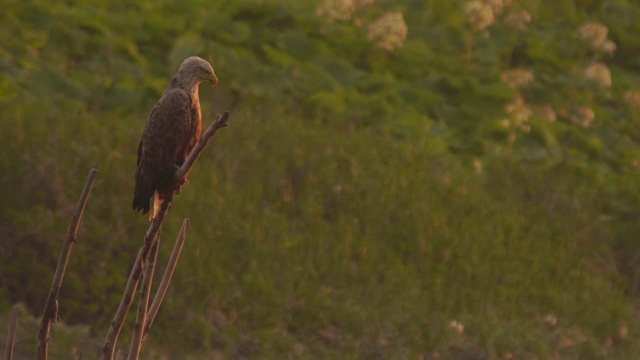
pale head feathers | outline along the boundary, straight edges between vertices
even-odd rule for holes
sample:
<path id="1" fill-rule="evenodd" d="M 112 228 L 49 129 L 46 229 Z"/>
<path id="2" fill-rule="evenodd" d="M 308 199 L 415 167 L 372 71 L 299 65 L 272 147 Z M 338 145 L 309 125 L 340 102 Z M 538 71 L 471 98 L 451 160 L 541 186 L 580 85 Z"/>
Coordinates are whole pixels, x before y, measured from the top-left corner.
<path id="1" fill-rule="evenodd" d="M 214 86 L 217 84 L 218 80 L 213 68 L 209 62 L 197 56 L 187 58 L 183 61 L 172 81 L 172 85 L 178 85 L 186 89 L 189 89 L 199 85 L 199 83 L 206 80 L 211 82 Z"/>

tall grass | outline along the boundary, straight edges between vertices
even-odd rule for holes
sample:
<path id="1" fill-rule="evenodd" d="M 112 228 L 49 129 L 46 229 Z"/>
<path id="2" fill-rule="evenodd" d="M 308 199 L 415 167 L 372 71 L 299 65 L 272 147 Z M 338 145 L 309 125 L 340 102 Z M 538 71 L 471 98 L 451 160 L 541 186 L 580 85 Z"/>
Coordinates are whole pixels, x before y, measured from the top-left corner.
<path id="1" fill-rule="evenodd" d="M 231 128 L 215 146 L 215 154 L 204 159 L 192 175 L 186 192 L 178 199 L 172 215 L 190 217 L 194 228 L 178 275 L 170 313 L 192 319 L 180 325 L 180 330 L 193 335 L 193 325 L 205 332 L 195 341 L 204 348 L 222 348 L 230 354 L 245 348 L 254 354 L 331 351 L 355 354 L 393 354 L 444 351 L 452 344 L 488 349 L 495 354 L 553 354 L 563 329 L 579 329 L 576 342 L 592 341 L 583 353 L 601 352 L 607 337 L 613 337 L 621 326 L 630 326 L 631 309 L 624 295 L 621 280 L 609 266 L 608 248 L 601 243 L 607 228 L 591 221 L 595 197 L 575 200 L 584 189 L 567 189 L 564 183 L 555 184 L 563 169 L 548 170 L 544 175 L 513 171 L 507 175 L 501 166 L 488 166 L 480 175 L 433 147 L 426 132 L 402 139 L 385 130 L 355 131 L 339 124 L 301 122 L 285 116 L 261 119 L 238 113 Z M 465 336 L 457 337 L 447 324 L 454 319 L 466 325 Z M 559 318 L 560 326 L 550 330 L 543 320 L 549 315 Z M 319 350 L 318 338 L 331 346 Z M 169 315 L 167 324 L 177 321 Z"/>
<path id="2" fill-rule="evenodd" d="M 200 354 L 214 351 L 251 356 L 302 355 L 394 356 L 447 351 L 451 348 L 480 349 L 494 355 L 513 354 L 547 356 L 560 350 L 572 354 L 605 354 L 607 342 L 624 327 L 634 330 L 631 304 L 624 294 L 625 285 L 611 265 L 611 251 L 605 242 L 611 235 L 606 224 L 594 220 L 602 204 L 596 182 L 586 182 L 567 166 L 535 169 L 496 159 L 474 167 L 447 153 L 428 129 L 407 133 L 388 127 L 356 128 L 338 119 L 301 121 L 296 115 L 275 113 L 264 115 L 242 110 L 232 113 L 232 125 L 220 133 L 199 161 L 181 195 L 177 196 L 163 235 L 165 244 L 174 238 L 183 217 L 190 217 L 192 226 L 184 254 L 154 334 L 156 348 L 179 354 L 187 347 Z M 40 304 L 36 294 L 49 282 L 47 274 L 58 248 L 48 238 L 63 233 L 64 218 L 87 167 L 96 165 L 101 171 L 61 297 L 63 316 L 95 324 L 94 331 L 104 329 L 120 293 L 129 264 L 147 223 L 129 209 L 137 134 L 129 124 L 141 121 L 98 116 L 79 108 L 56 127 L 26 120 L 42 109 L 35 105 L 17 111 L 11 123 L 3 123 L 4 162 L 18 165 L 4 175 L 5 183 L 15 184 L 20 191 L 5 191 L 8 204 L 2 214 L 7 228 L 3 276 L 22 276 L 29 287 L 8 289 L 10 299 L 31 298 L 36 309 Z M 22 245 L 41 246 L 39 256 L 25 267 L 23 255 L 34 256 Z M 465 325 L 461 335 L 449 326 L 452 320 Z M 557 325 L 544 324 L 548 315 L 558 319 Z"/>

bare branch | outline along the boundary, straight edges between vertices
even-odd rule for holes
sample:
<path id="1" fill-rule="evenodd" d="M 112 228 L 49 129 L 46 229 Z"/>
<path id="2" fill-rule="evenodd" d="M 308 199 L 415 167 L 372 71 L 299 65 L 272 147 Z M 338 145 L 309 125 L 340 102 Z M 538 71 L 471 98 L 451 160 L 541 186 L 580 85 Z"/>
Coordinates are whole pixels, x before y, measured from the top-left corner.
<path id="1" fill-rule="evenodd" d="M 53 282 L 44 307 L 39 333 L 38 356 L 38 360 L 46 360 L 48 356 L 48 347 L 49 335 L 51 323 L 57 321 L 57 299 L 63 280 L 71 251 L 72 247 L 77 241 L 76 237 L 79 225 L 81 221 L 87 201 L 93 187 L 97 173 L 97 169 L 91 169 L 83 190 L 74 211 L 63 245 L 57 265 L 56 271 L 54 275 Z"/>
<path id="2" fill-rule="evenodd" d="M 149 330 L 153 323 L 165 296 L 167 291 L 177 264 L 178 259 L 186 239 L 186 236 L 189 224 L 189 219 L 185 218 L 175 243 L 174 247 L 162 278 L 155 295 L 147 316 L 142 339 L 143 343 Z"/>
<path id="3" fill-rule="evenodd" d="M 158 236 L 156 241 L 152 243 L 151 248 L 146 259 L 146 264 L 144 267 L 144 271 L 142 283 L 140 291 L 137 316 L 135 321 L 132 339 L 128 356 L 128 360 L 137 360 L 139 357 L 147 317 L 147 313 L 151 289 L 151 285 L 153 281 L 155 266 L 160 240 L 160 236 Z"/>
<path id="4" fill-rule="evenodd" d="M 15 338 L 17 327 L 18 317 L 20 309 L 19 305 L 14 305 L 12 311 L 6 342 L 5 352 L 4 359 L 7 360 L 13 360 L 13 354 L 15 342 Z"/>

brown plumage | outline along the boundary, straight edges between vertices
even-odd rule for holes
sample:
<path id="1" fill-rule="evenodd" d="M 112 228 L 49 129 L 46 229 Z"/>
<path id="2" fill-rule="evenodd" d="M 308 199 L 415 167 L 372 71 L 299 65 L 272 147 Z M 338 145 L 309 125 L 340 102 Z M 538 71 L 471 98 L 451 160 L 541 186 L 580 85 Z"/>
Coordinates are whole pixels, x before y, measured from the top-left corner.
<path id="1" fill-rule="evenodd" d="M 133 210 L 142 211 L 145 215 L 151 208 L 153 202 L 153 211 L 150 218 L 154 218 L 161 203 L 166 199 L 170 199 L 173 193 L 179 191 L 181 185 L 173 183 L 175 172 L 182 165 L 189 154 L 201 137 L 201 113 L 199 99 L 199 85 L 202 81 L 209 80 L 215 86 L 218 80 L 211 65 L 200 57 L 188 57 L 181 65 L 162 96 L 149 115 L 138 149 L 138 155 L 136 177 L 133 202 Z"/>

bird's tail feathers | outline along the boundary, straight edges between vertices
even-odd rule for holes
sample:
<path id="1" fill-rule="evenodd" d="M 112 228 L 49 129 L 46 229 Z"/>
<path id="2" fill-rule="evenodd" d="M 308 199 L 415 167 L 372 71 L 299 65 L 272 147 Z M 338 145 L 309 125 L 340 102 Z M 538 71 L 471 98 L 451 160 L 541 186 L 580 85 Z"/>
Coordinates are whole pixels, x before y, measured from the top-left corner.
<path id="1" fill-rule="evenodd" d="M 163 202 L 163 200 L 161 196 L 159 194 L 156 190 L 150 200 L 151 204 L 151 209 L 149 221 L 153 221 L 154 219 L 157 215 Z"/>

